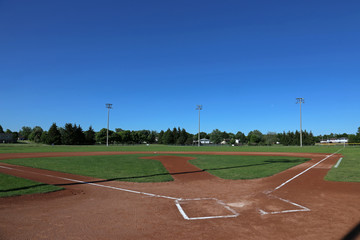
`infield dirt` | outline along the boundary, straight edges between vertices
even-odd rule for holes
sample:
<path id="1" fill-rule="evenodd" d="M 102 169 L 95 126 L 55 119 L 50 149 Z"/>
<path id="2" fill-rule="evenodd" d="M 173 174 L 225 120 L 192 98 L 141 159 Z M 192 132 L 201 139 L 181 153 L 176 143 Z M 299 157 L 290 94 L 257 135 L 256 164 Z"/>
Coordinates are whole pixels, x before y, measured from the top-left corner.
<path id="1" fill-rule="evenodd" d="M 322 180 L 329 169 L 336 163 L 340 156 L 336 154 L 277 190 L 272 191 L 278 186 L 314 164 L 325 158 L 328 154 L 280 153 L 260 153 L 188 152 L 180 154 L 243 155 L 264 155 L 306 157 L 312 160 L 270 177 L 252 180 L 223 180 L 207 173 L 188 163 L 189 157 L 167 156 L 165 154 L 175 154 L 180 152 L 159 152 L 159 156 L 148 157 L 162 162 L 176 181 L 161 183 L 136 183 L 111 181 L 51 171 L 11 165 L 0 162 L 0 172 L 50 184 L 62 185 L 66 190 L 53 193 L 4 198 L 0 199 L 0 239 L 341 239 L 355 226 L 360 223 L 360 183 L 329 182 Z M 0 159 L 39 157 L 64 156 L 135 154 L 134 152 L 86 152 L 82 153 L 33 153 L 1 154 Z M 186 220 L 176 207 L 174 199 L 191 199 L 182 206 L 188 217 L 217 216 L 227 216 L 228 211 L 216 203 L 217 199 L 237 213 L 237 217 L 204 219 L 200 220 Z M 61 179 L 56 177 L 72 179 L 117 188 L 112 189 Z M 151 193 L 170 198 L 148 196 L 139 193 Z M 304 207 L 311 211 L 303 211 L 292 203 Z M 126 192 L 118 189 L 129 189 L 137 192 Z M 288 210 L 295 210 L 296 212 L 284 213 Z M 262 215 L 260 210 L 270 214 Z"/>

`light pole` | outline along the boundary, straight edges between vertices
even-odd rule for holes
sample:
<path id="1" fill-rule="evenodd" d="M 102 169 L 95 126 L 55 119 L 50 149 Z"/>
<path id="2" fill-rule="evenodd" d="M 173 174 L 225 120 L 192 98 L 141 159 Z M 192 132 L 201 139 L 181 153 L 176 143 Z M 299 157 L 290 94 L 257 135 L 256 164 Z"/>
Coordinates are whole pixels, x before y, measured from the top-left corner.
<path id="1" fill-rule="evenodd" d="M 300 147 L 302 147 L 302 119 L 301 104 L 306 102 L 304 102 L 304 98 L 296 98 L 298 104 L 299 102 L 300 106 Z"/>
<path id="2" fill-rule="evenodd" d="M 202 110 L 202 105 L 197 105 L 196 111 L 197 110 L 199 110 L 199 124 L 198 139 L 198 147 L 200 147 L 200 110 Z"/>
<path id="3" fill-rule="evenodd" d="M 108 114 L 107 129 L 107 135 L 106 146 L 108 146 L 108 142 L 109 136 L 108 137 L 109 133 L 109 117 L 110 109 L 112 108 L 112 104 L 108 103 L 106 104 L 106 108 L 108 108 Z"/>

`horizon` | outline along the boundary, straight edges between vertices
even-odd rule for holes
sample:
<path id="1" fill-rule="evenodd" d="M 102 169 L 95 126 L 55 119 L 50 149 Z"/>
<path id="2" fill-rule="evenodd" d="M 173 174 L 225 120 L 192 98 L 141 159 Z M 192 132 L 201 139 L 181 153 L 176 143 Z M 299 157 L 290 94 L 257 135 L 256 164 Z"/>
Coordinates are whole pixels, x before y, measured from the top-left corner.
<path id="1" fill-rule="evenodd" d="M 129 2 L 81 0 L 75 2 L 31 1 L 18 1 L 2 0 L 0 4 L 0 52 L 0 81 L 2 88 L 0 104 L 1 117 L 0 122 L 4 130 L 19 131 L 22 126 L 40 126 L 47 131 L 54 121 L 61 128 L 65 123 L 80 124 L 85 130 L 91 125 L 96 132 L 107 126 L 107 114 L 106 103 L 114 104 L 110 114 L 110 129 L 120 128 L 128 130 L 151 130 L 158 131 L 180 127 L 191 133 L 198 131 L 198 112 L 195 107 L 201 103 L 201 131 L 209 133 L 215 129 L 234 133 L 240 131 L 246 134 L 256 129 L 265 134 L 269 132 L 279 133 L 300 130 L 299 109 L 296 98 L 304 98 L 306 103 L 302 105 L 302 128 L 315 135 L 342 134 L 355 134 L 360 124 L 360 110 L 357 99 L 360 83 L 360 71 L 358 61 L 360 50 L 359 12 L 360 2 L 352 1 L 346 3 L 314 1 L 291 2 L 283 0 L 274 2 L 262 0 L 243 2 L 227 0 L 219 2 L 197 1 L 167 2 L 162 0 Z"/>

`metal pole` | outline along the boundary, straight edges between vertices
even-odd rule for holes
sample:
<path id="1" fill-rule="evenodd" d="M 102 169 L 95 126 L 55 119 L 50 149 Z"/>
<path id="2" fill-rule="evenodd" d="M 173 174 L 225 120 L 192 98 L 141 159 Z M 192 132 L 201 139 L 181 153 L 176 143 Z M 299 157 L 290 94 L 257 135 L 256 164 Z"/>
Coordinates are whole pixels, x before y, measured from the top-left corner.
<path id="1" fill-rule="evenodd" d="M 200 107 L 199 109 L 199 126 L 198 139 L 198 147 L 200 147 Z"/>
<path id="2" fill-rule="evenodd" d="M 298 104 L 299 102 L 300 106 L 300 147 L 302 147 L 302 117 L 301 104 L 304 103 L 304 98 L 296 98 Z"/>
<path id="3" fill-rule="evenodd" d="M 198 147 L 200 147 L 200 110 L 202 110 L 202 105 L 197 105 L 196 111 L 197 110 L 199 110 L 199 123 L 198 138 Z"/>
<path id="4" fill-rule="evenodd" d="M 109 136 L 108 138 L 109 132 L 109 116 L 110 108 L 108 108 L 108 113 L 107 128 L 107 135 L 106 146 L 108 146 L 108 140 Z"/>
<path id="5" fill-rule="evenodd" d="M 300 147 L 302 147 L 302 118 L 301 105 L 301 101 L 300 103 Z"/>
<path id="6" fill-rule="evenodd" d="M 109 114 L 111 107 L 112 109 L 112 104 L 106 104 L 106 108 L 108 108 L 108 113 L 107 128 L 107 133 L 106 146 L 108 146 L 109 138 L 108 134 L 109 136 Z"/>

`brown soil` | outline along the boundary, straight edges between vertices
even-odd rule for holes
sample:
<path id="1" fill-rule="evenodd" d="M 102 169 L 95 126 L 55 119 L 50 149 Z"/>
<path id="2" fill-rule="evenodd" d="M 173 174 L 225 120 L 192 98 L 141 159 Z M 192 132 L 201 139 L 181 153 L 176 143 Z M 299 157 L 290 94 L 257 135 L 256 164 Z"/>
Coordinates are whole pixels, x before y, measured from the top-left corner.
<path id="1" fill-rule="evenodd" d="M 322 179 L 339 158 L 339 155 L 334 155 L 274 192 L 275 188 L 325 157 L 326 154 L 280 153 L 259 153 L 189 152 L 185 154 L 242 155 L 270 155 L 308 157 L 310 161 L 268 178 L 249 180 L 222 180 L 203 171 L 186 162 L 192 158 L 173 156 L 156 156 L 147 158 L 160 160 L 173 176 L 176 181 L 163 183 L 136 183 L 112 181 L 103 181 L 99 179 L 0 163 L 0 166 L 12 168 L 0 168 L 0 172 L 22 177 L 45 183 L 62 185 L 66 190 L 53 193 L 4 198 L 0 198 L 0 239 L 341 239 L 360 223 L 360 183 L 327 182 Z M 84 153 L 36 153 L 0 154 L 0 159 L 61 156 L 134 154 L 134 152 L 86 152 Z M 183 199 L 181 205 L 188 217 L 223 216 L 233 214 L 217 203 L 219 200 L 238 213 L 238 217 L 195 220 L 185 220 L 177 208 L 174 199 Z M 57 177 L 79 180 L 117 188 L 112 189 L 61 179 Z M 291 202 L 307 208 L 311 211 L 285 213 L 284 211 L 302 209 Z M 161 197 L 152 197 L 138 192 L 158 194 Z M 118 188 L 133 190 L 137 192 L 122 191 Z M 270 213 L 261 216 L 260 210 Z M 174 154 L 174 152 L 161 152 L 161 154 Z M 359 235 L 354 239 L 360 239 Z"/>

